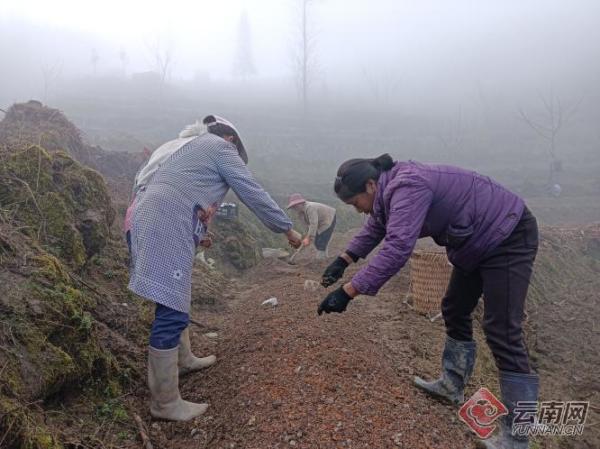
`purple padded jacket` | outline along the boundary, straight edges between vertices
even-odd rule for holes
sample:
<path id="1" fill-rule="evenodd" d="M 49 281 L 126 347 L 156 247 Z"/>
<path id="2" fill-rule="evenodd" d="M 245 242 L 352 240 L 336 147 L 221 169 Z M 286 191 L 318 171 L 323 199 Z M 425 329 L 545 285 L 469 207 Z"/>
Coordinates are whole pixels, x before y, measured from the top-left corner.
<path id="1" fill-rule="evenodd" d="M 403 162 L 397 161 L 391 170 L 382 173 L 377 183 L 378 187 L 371 215 L 361 231 L 353 238 L 347 249 L 363 259 L 385 238 L 382 248 L 352 279 L 352 285 L 360 294 L 375 295 L 383 285 L 404 266 L 411 254 L 418 238 L 431 236 L 438 245 L 445 246 L 449 260 L 454 266 L 467 272 L 472 271 L 489 251 L 493 250 L 513 231 L 524 210 L 524 200 L 488 177 L 453 166 L 426 164 L 413 161 Z"/>

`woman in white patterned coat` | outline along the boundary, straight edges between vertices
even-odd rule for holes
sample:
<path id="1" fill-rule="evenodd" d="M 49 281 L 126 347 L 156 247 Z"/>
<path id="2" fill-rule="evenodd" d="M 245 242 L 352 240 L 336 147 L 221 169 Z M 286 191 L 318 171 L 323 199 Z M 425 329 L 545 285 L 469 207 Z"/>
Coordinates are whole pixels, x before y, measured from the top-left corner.
<path id="1" fill-rule="evenodd" d="M 189 420 L 204 413 L 209 405 L 183 401 L 178 388 L 179 375 L 204 368 L 217 362 L 215 356 L 200 358 L 193 356 L 190 347 L 188 326 L 191 297 L 191 276 L 196 246 L 204 241 L 208 223 L 231 187 L 243 203 L 273 232 L 285 233 L 292 247 L 300 247 L 302 236 L 293 230 L 290 219 L 255 180 L 246 165 L 247 155 L 238 133 L 231 123 L 220 117 L 210 115 L 198 124 L 184 130 L 178 139 L 169 142 L 158 148 L 136 178 L 135 197 L 126 217 L 126 230 L 131 253 L 130 290 L 139 295 L 156 303 L 155 319 L 152 325 L 148 361 L 148 381 L 151 394 L 151 415 L 157 418 L 180 421 Z"/>

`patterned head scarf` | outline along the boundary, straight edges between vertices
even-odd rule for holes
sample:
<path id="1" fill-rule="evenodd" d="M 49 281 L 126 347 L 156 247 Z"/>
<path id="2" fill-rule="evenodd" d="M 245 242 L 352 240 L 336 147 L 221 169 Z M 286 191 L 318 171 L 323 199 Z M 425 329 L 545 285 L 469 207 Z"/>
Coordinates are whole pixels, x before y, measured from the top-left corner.
<path id="1" fill-rule="evenodd" d="M 226 135 L 232 135 L 234 138 L 234 143 L 238 150 L 239 155 L 246 165 L 248 162 L 248 156 L 239 133 L 232 123 L 225 119 L 216 115 L 208 115 L 203 119 L 203 123 L 207 126 L 208 131 L 213 134 L 221 136 Z"/>

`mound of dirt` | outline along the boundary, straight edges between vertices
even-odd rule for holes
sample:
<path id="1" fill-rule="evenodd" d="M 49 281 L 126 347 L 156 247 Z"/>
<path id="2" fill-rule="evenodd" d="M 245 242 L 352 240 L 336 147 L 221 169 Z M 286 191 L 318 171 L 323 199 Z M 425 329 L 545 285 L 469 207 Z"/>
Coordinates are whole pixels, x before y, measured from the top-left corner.
<path id="1" fill-rule="evenodd" d="M 271 232 L 259 220 L 247 207 L 238 203 L 239 217 L 233 220 L 229 220 L 218 217 L 212 222 L 209 229 L 214 235 L 214 246 L 206 251 L 206 257 L 215 259 L 217 269 L 234 276 L 238 275 L 245 270 L 255 266 L 262 260 L 262 249 L 267 247 L 280 248 L 289 247 L 285 236 Z M 230 197 L 228 201 L 236 202 L 238 198 Z"/>
<path id="2" fill-rule="evenodd" d="M 0 153 L 11 149 L 28 147 L 32 145 L 38 145 L 50 152 L 59 151 L 65 152 L 81 163 L 100 172 L 105 176 L 115 179 L 132 179 L 143 160 L 143 155 L 124 152 L 108 152 L 97 146 L 88 145 L 83 141 L 80 130 L 67 119 L 65 115 L 57 109 L 50 108 L 35 100 L 24 103 L 14 104 L 8 109 L 4 118 L 0 123 Z"/>
<path id="3" fill-rule="evenodd" d="M 83 424 L 94 420 L 96 405 L 120 396 L 140 380 L 142 357 L 139 338 L 149 324 L 149 306 L 125 292 L 123 281 L 125 261 L 124 252 L 109 241 L 103 249 L 112 255 L 106 260 L 98 254 L 87 260 L 90 266 L 74 272 L 74 261 L 61 259 L 45 249 L 35 238 L 20 232 L 19 227 L 3 222 L 0 226 L 0 436 L 6 448 L 61 448 L 66 439 L 62 433 L 69 428 L 69 401 L 87 404 L 87 415 L 81 416 L 72 427 L 75 433 Z M 104 273 L 107 278 L 101 283 L 93 281 L 89 273 L 93 271 Z M 119 268 L 108 275 L 108 261 L 116 261 Z M 111 319 L 114 313 L 127 313 Z M 65 408 L 65 413 L 53 413 Z"/>
<path id="4" fill-rule="evenodd" d="M 88 258 L 99 252 L 105 246 L 110 234 L 110 228 L 115 216 L 104 180 L 100 174 L 79 164 L 64 152 L 50 153 L 40 146 L 32 146 L 24 149 L 17 149 L 3 154 L 0 158 L 0 205 L 11 217 L 15 225 L 20 226 L 29 236 L 33 237 L 48 250 L 77 268 L 81 268 Z"/>
<path id="5" fill-rule="evenodd" d="M 588 424 L 600 423 L 600 411 L 597 406 L 600 401 L 600 383 L 598 373 L 600 362 L 600 325 L 597 320 L 600 309 L 600 261 L 600 225 L 574 228 L 547 227 L 541 229 L 540 247 L 528 299 L 527 338 L 532 362 L 541 376 L 541 395 L 544 400 L 570 400 L 589 401 L 592 406 L 587 417 Z M 573 448 L 588 447 L 600 447 L 600 432 L 597 427 L 587 430 L 582 437 L 557 439 L 548 443 L 547 447 Z"/>
<path id="6" fill-rule="evenodd" d="M 0 125 L 0 139 L 3 143 L 5 149 L 26 147 L 30 145 L 37 144 L 45 148 L 49 151 L 66 151 L 82 162 L 90 160 L 92 149 L 83 144 L 79 130 L 58 110 L 46 107 L 37 101 L 33 100 L 26 103 L 11 105 Z"/>
<path id="7" fill-rule="evenodd" d="M 89 421 L 95 419 L 94 404 L 123 395 L 124 390 L 139 382 L 141 357 L 139 337 L 149 322 L 148 306 L 125 291 L 126 257 L 120 243 L 112 240 L 110 228 L 115 216 L 104 179 L 98 172 L 82 165 L 63 151 L 50 151 L 38 145 L 25 145 L 10 138 L 4 138 L 0 155 L 0 430 L 1 447 L 13 448 L 61 448 L 67 439 L 64 434 L 66 413 L 53 414 L 70 400 L 87 404 Z M 59 140 L 73 147 L 77 142 L 76 129 L 56 116 L 56 128 L 48 128 L 49 146 L 57 145 Z M 114 311 L 125 307 L 128 315 L 112 318 Z M 101 283 L 92 279 L 98 272 L 107 274 Z M 9 132 L 3 120 L 3 135 L 16 135 L 17 131 Z M 129 318 L 134 318 L 132 325 L 124 326 Z M 21 112 L 17 107 L 12 114 Z"/>
<path id="8" fill-rule="evenodd" d="M 217 261 L 217 265 L 221 270 L 231 272 L 231 268 L 238 270 L 244 270 L 256 265 L 261 258 L 260 248 L 255 237 L 249 231 L 248 227 L 238 220 L 228 220 L 216 219 L 211 229 L 214 234 L 215 238 L 213 247 L 207 253 L 208 256 L 213 258 Z"/>

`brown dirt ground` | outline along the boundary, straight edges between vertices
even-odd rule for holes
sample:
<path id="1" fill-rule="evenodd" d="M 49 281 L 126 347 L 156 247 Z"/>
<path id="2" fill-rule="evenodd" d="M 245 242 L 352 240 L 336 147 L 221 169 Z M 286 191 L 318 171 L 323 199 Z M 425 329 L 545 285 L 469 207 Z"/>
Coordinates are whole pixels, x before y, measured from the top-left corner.
<path id="1" fill-rule="evenodd" d="M 404 270 L 375 297 L 358 297 L 344 314 L 317 316 L 316 308 L 327 290 L 304 291 L 304 280 L 319 280 L 326 263 L 312 261 L 309 254 L 301 253 L 295 266 L 280 260 L 266 260 L 237 278 L 215 277 L 208 286 L 199 281 L 194 288 L 192 342 L 196 355 L 217 354 L 217 365 L 181 379 L 181 392 L 185 399 L 210 403 L 208 414 L 188 423 L 153 422 L 149 414 L 143 352 L 132 355 L 137 361 L 132 388 L 114 403 L 122 405 L 129 415 L 121 419 L 100 416 L 92 422 L 85 417 L 94 416 L 95 404 L 70 403 L 67 397 L 55 408 L 50 422 L 60 425 L 66 448 L 142 448 L 133 416 L 141 415 L 155 449 L 206 448 L 216 449 L 321 448 L 473 448 L 476 439 L 457 417 L 457 409 L 431 400 L 412 386 L 413 375 L 437 376 L 445 336 L 442 321 L 431 322 L 403 303 L 408 287 L 408 270 Z M 599 340 L 594 317 L 598 308 L 595 283 L 589 285 L 590 275 L 578 272 L 546 286 L 564 300 L 529 311 L 531 322 L 537 323 L 530 342 L 532 362 L 541 374 L 543 400 L 589 400 L 593 406 L 583 438 L 537 439 L 532 449 L 596 449 L 600 440 L 597 375 Z M 467 398 L 483 385 L 498 393 L 495 368 L 480 327 L 481 309 L 475 311 L 475 337 L 480 347 L 474 373 L 466 392 Z M 351 234 L 334 236 L 334 248 L 339 251 Z M 274 296 L 281 301 L 277 307 L 261 306 L 262 301 Z M 198 280 L 206 278 L 206 272 L 197 266 L 195 275 Z M 577 285 L 558 288 L 570 276 Z M 544 245 L 561 245 L 559 240 L 546 238 Z M 345 278 L 349 279 L 357 267 L 350 267 Z M 218 338 L 207 338 L 206 332 L 217 332 Z"/>
<path id="2" fill-rule="evenodd" d="M 453 448 L 469 447 L 470 436 L 451 408 L 431 402 L 410 385 L 412 367 L 397 366 L 402 354 L 420 346 L 410 328 L 402 338 L 404 347 L 390 348 L 386 328 L 392 320 L 413 321 L 412 329 L 430 325 L 424 318 L 399 312 L 406 279 L 399 278 L 376 303 L 368 298 L 358 299 L 344 315 L 317 317 L 316 308 L 324 291 L 308 292 L 303 289 L 304 279 L 318 279 L 322 266 L 301 265 L 292 267 L 282 261 L 262 264 L 237 282 L 237 287 L 248 285 L 218 314 L 196 312 L 211 327 L 218 328 L 219 338 L 212 341 L 193 331 L 193 341 L 198 348 L 217 353 L 220 362 L 208 371 L 183 381 L 182 392 L 187 399 L 208 401 L 211 405 L 207 415 L 189 424 L 156 423 L 151 426 L 151 435 L 160 447 L 262 448 L 293 447 L 316 448 L 384 448 L 388 447 Z M 281 303 L 276 307 L 261 306 L 261 301 L 276 296 Z"/>
<path id="3" fill-rule="evenodd" d="M 226 306 L 195 307 L 195 317 L 219 333 L 219 338 L 212 340 L 202 335 L 207 329 L 192 328 L 192 340 L 198 352 L 215 352 L 219 358 L 218 364 L 203 373 L 190 376 L 182 381 L 182 392 L 186 399 L 210 402 L 209 412 L 192 423 L 151 423 L 150 435 L 156 446 L 163 448 L 374 448 L 473 448 L 473 439 L 453 408 L 430 400 L 411 386 L 412 373 L 436 374 L 443 342 L 443 329 L 439 322 L 432 323 L 408 309 L 402 302 L 408 285 L 406 275 L 398 276 L 376 299 L 364 297 L 357 299 L 344 314 L 318 317 L 315 310 L 325 291 L 321 287 L 317 292 L 304 291 L 303 284 L 306 279 L 318 280 L 325 264 L 311 263 L 305 255 L 295 267 L 281 261 L 266 261 L 235 281 Z M 281 303 L 276 307 L 261 306 L 262 301 L 274 295 Z M 149 423 L 147 411 L 142 418 Z"/>
<path id="4" fill-rule="evenodd" d="M 413 375 L 435 376 L 438 372 L 444 337 L 443 325 L 439 320 L 432 323 L 403 304 L 408 285 L 406 270 L 389 283 L 376 298 L 362 297 L 356 299 L 345 313 L 318 317 L 315 309 L 326 291 L 320 287 L 316 292 L 304 291 L 303 284 L 306 279 L 318 280 L 326 263 L 311 262 L 308 254 L 302 254 L 295 266 L 276 260 L 268 260 L 232 282 L 222 303 L 195 305 L 194 317 L 207 327 L 192 327 L 192 341 L 198 353 L 216 353 L 220 361 L 205 372 L 182 379 L 182 394 L 186 399 L 210 403 L 208 414 L 188 423 L 152 422 L 145 407 L 142 414 L 155 447 L 174 449 L 183 448 L 395 448 L 473 448 L 476 439 L 457 418 L 456 409 L 429 399 L 412 386 Z M 476 339 L 479 344 L 479 355 L 473 378 L 466 392 L 468 396 L 482 386 L 498 391 L 492 359 L 476 319 Z M 594 447 L 593 439 L 564 441 L 546 439 L 534 442 L 535 448 Z M 281 303 L 276 307 L 261 306 L 262 301 L 274 295 Z M 543 387 L 541 395 L 557 399 L 572 399 L 555 395 Z M 218 332 L 218 338 L 210 339 L 202 334 L 210 330 Z M 349 235 L 334 239 L 338 250 Z"/>

